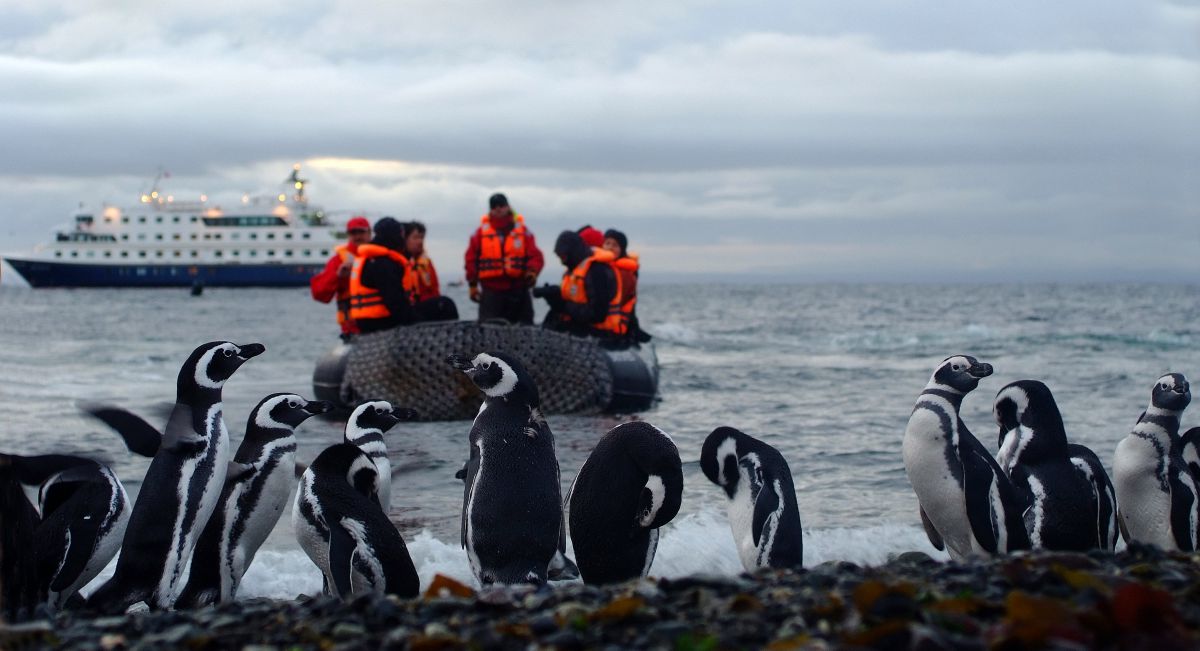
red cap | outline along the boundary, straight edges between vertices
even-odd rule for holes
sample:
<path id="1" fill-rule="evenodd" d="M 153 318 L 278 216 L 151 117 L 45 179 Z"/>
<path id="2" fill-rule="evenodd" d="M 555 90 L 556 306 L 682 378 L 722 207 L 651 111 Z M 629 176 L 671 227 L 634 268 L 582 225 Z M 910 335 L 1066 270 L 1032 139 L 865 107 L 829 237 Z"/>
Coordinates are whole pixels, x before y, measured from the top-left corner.
<path id="1" fill-rule="evenodd" d="M 364 216 L 355 216 L 348 221 L 346 227 L 347 231 L 357 229 L 361 229 L 370 230 L 371 226 L 369 221 Z"/>
<path id="2" fill-rule="evenodd" d="M 598 247 L 602 246 L 605 238 L 602 232 L 589 225 L 580 228 L 577 232 L 588 246 L 594 247 Z"/>

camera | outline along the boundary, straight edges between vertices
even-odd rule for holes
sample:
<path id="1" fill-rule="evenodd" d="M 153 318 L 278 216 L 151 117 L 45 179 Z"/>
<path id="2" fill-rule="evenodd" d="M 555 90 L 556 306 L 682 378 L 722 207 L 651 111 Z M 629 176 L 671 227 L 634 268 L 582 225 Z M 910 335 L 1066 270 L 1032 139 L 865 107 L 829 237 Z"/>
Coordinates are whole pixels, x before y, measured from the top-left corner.
<path id="1" fill-rule="evenodd" d="M 533 288 L 531 291 L 533 297 L 538 298 L 545 298 L 560 295 L 560 289 L 557 285 L 546 284 L 541 286 Z"/>

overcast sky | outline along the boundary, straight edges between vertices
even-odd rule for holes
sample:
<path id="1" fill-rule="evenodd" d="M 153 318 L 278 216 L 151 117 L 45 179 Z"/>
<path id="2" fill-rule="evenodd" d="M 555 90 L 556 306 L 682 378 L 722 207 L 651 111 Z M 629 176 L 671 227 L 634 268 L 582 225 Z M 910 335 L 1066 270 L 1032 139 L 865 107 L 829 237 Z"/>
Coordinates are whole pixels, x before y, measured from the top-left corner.
<path id="1" fill-rule="evenodd" d="M 226 203 L 246 192 L 270 192 L 300 161 L 314 201 L 341 215 L 360 210 L 427 221 L 434 258 L 446 279 L 460 273 L 462 249 L 491 192 L 504 190 L 548 251 L 558 230 L 587 223 L 626 230 L 652 278 L 746 274 L 799 280 L 1150 280 L 1195 282 L 1200 272 L 1200 1 L 805 1 L 418 1 L 210 0 L 198 2 L 0 0 L 0 252 L 17 252 L 44 240 L 82 202 L 127 204 L 146 188 L 159 166 L 170 171 L 169 188 L 178 196 L 207 194 Z"/>

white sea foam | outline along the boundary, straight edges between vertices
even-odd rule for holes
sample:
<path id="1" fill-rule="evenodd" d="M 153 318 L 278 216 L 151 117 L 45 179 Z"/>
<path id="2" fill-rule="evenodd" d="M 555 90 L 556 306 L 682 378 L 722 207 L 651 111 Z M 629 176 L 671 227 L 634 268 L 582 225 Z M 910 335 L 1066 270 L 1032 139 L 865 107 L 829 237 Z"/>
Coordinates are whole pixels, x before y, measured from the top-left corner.
<path id="1" fill-rule="evenodd" d="M 676 322 L 655 323 L 652 328 L 654 336 L 662 340 L 677 343 L 695 343 L 699 338 L 699 334 L 697 330 L 687 325 Z"/>
<path id="2" fill-rule="evenodd" d="M 725 514 L 703 511 L 681 517 L 664 528 L 650 574 L 655 577 L 675 578 L 696 574 L 717 574 L 734 575 L 743 572 Z M 946 555 L 933 549 L 920 527 L 895 524 L 885 524 L 862 528 L 845 528 L 806 530 L 804 536 L 804 563 L 807 568 L 833 559 L 864 565 L 876 565 L 886 562 L 890 556 L 907 551 L 921 551 L 944 561 Z M 241 583 L 240 598 L 292 599 L 302 594 L 319 595 L 322 583 L 320 572 L 301 550 L 293 548 L 260 550 Z M 438 539 L 426 530 L 407 540 L 408 549 L 418 573 L 423 590 L 436 574 L 442 574 L 478 588 L 469 566 L 466 554 L 456 539 L 449 542 Z M 113 562 L 83 591 L 88 594 L 113 574 Z M 573 558 L 573 551 L 569 545 L 567 554 Z"/>

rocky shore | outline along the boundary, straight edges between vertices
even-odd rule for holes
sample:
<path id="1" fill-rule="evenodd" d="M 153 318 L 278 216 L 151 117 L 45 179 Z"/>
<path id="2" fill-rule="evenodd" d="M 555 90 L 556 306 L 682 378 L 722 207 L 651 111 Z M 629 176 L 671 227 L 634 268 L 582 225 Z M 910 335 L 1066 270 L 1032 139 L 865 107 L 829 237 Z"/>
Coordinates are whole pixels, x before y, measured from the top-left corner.
<path id="1" fill-rule="evenodd" d="M 799 572 L 781 571 L 739 576 L 698 576 L 673 580 L 647 580 L 600 588 L 578 584 L 490 589 L 478 592 L 439 576 L 421 598 L 410 600 L 365 596 L 345 604 L 325 597 L 292 601 L 251 600 L 203 610 L 100 617 L 68 612 L 53 619 L 0 627 L 0 649 L 359 649 L 394 648 L 424 651 L 453 648 L 655 648 L 676 650 L 847 648 L 903 649 L 1200 649 L 1200 556 L 1164 553 L 1153 548 L 1137 547 L 1116 555 L 1034 553 L 966 564 L 937 562 L 920 553 L 905 554 L 878 568 L 830 562 Z"/>

